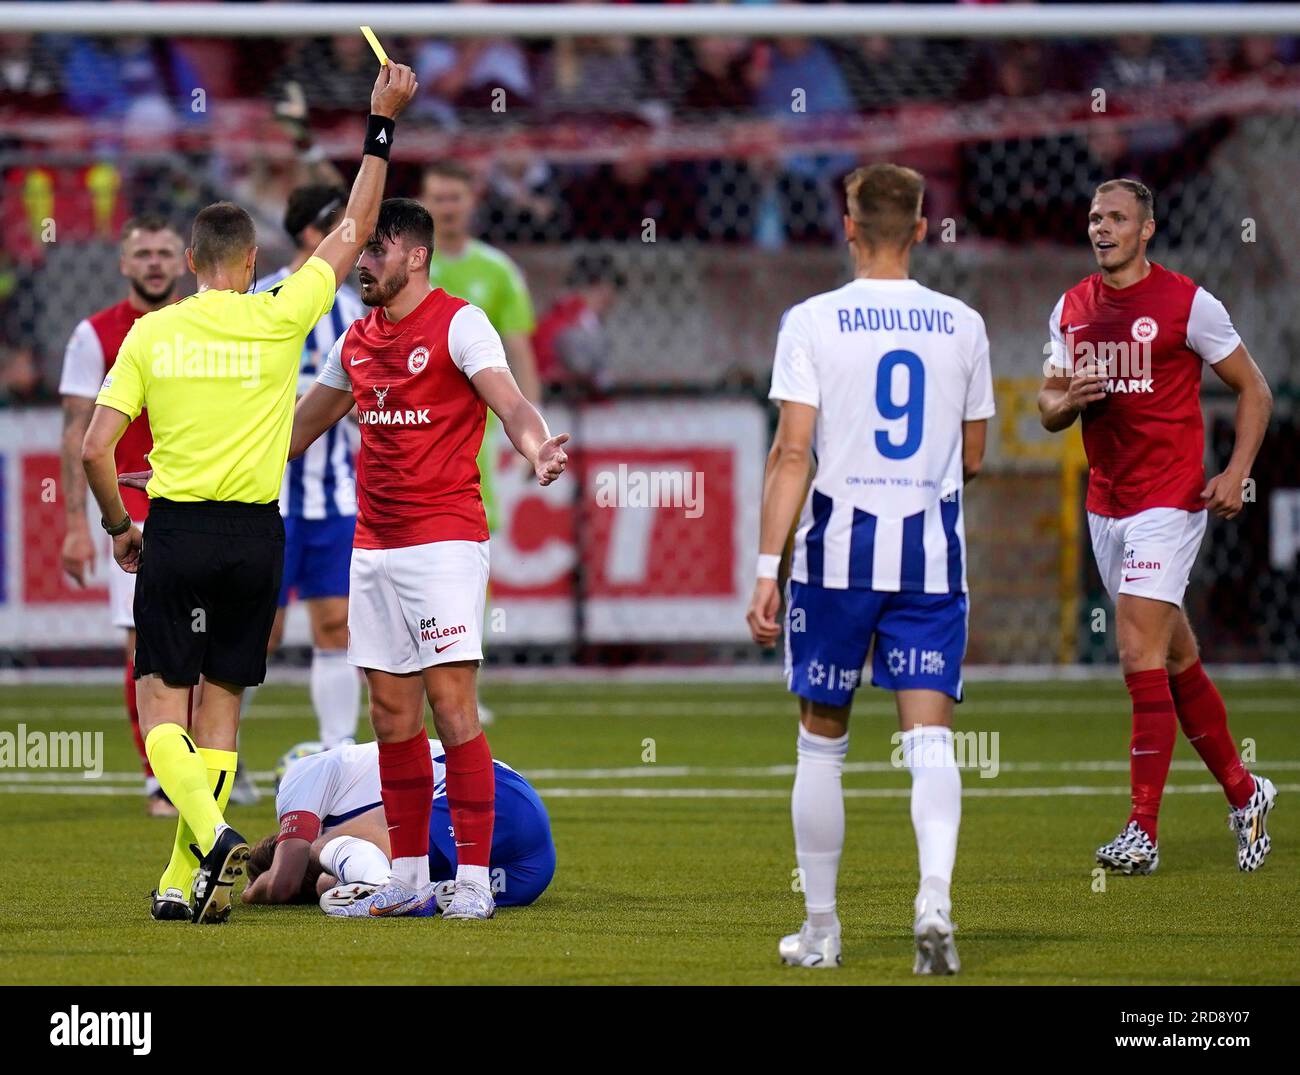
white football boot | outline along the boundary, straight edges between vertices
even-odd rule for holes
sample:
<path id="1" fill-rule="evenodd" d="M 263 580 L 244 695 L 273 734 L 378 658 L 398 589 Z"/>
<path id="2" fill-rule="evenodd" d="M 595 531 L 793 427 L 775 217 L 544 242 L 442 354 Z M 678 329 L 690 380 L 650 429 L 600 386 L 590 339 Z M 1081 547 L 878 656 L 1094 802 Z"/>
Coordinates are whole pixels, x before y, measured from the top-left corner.
<path id="1" fill-rule="evenodd" d="M 1271 839 L 1265 828 L 1266 817 L 1274 805 L 1277 793 L 1274 784 L 1266 778 L 1251 775 L 1255 784 L 1255 790 L 1247 804 L 1241 808 L 1229 811 L 1228 826 L 1237 835 L 1238 843 L 1237 857 L 1239 869 L 1245 872 L 1252 872 L 1260 867 L 1271 850 Z"/>
<path id="2" fill-rule="evenodd" d="M 440 913 L 445 912 L 451 903 L 455 892 L 455 880 L 448 879 L 434 883 L 435 896 L 438 909 Z"/>
<path id="3" fill-rule="evenodd" d="M 923 889 L 916 898 L 914 905 L 915 910 L 914 929 L 916 952 L 913 970 L 916 975 L 954 975 L 960 971 L 960 964 L 955 945 L 954 935 L 957 927 L 951 921 L 949 905 L 938 898 L 934 892 Z"/>
<path id="4" fill-rule="evenodd" d="M 322 910 L 328 914 L 332 907 L 343 907 L 372 894 L 380 886 L 372 883 L 356 882 L 338 885 L 328 890 L 321 895 L 319 902 Z"/>
<path id="5" fill-rule="evenodd" d="M 473 881 L 467 880 L 456 880 L 450 901 L 442 911 L 443 919 L 487 920 L 493 917 L 496 909 L 493 895 L 489 889 Z M 438 906 L 437 885 L 432 885 L 430 890 L 435 890 L 431 901 L 436 908 Z"/>
<path id="6" fill-rule="evenodd" d="M 833 928 L 816 930 L 806 920 L 798 932 L 781 938 L 778 950 L 781 959 L 786 965 L 820 969 L 832 969 L 841 966 L 841 932 L 838 922 Z"/>
<path id="7" fill-rule="evenodd" d="M 1157 844 L 1153 843 L 1145 832 L 1134 819 L 1111 841 L 1096 850 L 1096 862 L 1126 875 L 1149 875 L 1157 869 L 1159 860 Z"/>

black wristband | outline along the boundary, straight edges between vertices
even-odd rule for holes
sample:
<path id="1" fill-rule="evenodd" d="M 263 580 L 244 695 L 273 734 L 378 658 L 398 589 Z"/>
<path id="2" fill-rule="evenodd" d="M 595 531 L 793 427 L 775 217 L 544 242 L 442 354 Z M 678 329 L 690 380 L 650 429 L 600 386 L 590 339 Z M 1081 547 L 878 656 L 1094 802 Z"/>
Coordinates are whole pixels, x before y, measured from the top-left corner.
<path id="1" fill-rule="evenodd" d="M 108 535 L 114 537 L 119 536 L 127 532 L 133 524 L 130 516 L 128 513 L 119 523 L 110 525 L 101 515 L 101 525 Z"/>
<path id="2" fill-rule="evenodd" d="M 391 118 L 370 114 L 368 118 L 367 131 L 362 155 L 373 155 L 388 160 L 390 154 L 395 128 L 395 121 Z"/>

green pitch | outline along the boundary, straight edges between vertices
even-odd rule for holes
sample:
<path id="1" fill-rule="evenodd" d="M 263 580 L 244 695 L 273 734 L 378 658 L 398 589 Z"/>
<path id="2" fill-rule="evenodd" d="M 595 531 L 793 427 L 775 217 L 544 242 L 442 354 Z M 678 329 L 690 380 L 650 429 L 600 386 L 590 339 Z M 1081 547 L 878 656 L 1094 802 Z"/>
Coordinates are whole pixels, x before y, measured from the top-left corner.
<path id="1" fill-rule="evenodd" d="M 846 775 L 848 834 L 840 887 L 845 967 L 827 974 L 778 966 L 775 942 L 801 922 L 789 817 L 795 725 L 790 700 L 777 685 L 490 685 L 485 696 L 500 714 L 489 735 L 496 755 L 532 777 L 551 813 L 560 860 L 552 888 L 531 908 L 502 911 L 492 923 L 328 921 L 315 907 L 257 908 L 238 905 L 227 926 L 205 928 L 149 920 L 147 898 L 170 844 L 173 822 L 145 818 L 134 757 L 115 688 L 6 688 L 0 691 L 0 731 L 103 731 L 106 775 L 98 781 L 47 771 L 0 769 L 0 829 L 3 833 L 0 983 L 724 983 L 753 984 L 912 983 L 910 917 L 916 877 L 905 773 L 889 767 L 894 721 L 888 695 L 868 690 L 859 697 Z M 1238 873 L 1224 800 L 1186 742 L 1179 740 L 1162 818 L 1160 871 L 1149 878 L 1094 877 L 1092 851 L 1119 829 L 1127 814 L 1128 705 L 1121 685 L 1108 683 L 972 684 L 958 729 L 986 733 L 967 754 L 963 781 L 967 796 L 953 893 L 964 983 L 1300 983 L 1300 933 L 1295 912 L 1300 886 L 1300 686 L 1283 682 L 1225 683 L 1234 736 L 1254 743 L 1255 767 L 1278 784 L 1279 807 L 1270 820 L 1274 852 L 1257 875 Z M 290 744 L 316 736 L 304 688 L 263 689 L 243 734 L 243 756 L 264 772 Z M 258 806 L 232 809 L 230 819 L 250 839 L 275 828 L 270 794 Z"/>

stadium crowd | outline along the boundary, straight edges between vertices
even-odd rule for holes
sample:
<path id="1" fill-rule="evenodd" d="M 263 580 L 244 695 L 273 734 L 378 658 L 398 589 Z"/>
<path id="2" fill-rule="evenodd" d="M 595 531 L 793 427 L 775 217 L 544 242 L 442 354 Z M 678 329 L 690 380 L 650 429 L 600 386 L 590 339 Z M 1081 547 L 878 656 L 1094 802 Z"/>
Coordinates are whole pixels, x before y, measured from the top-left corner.
<path id="1" fill-rule="evenodd" d="M 867 37 L 851 40 L 702 38 L 394 39 L 394 47 L 413 58 L 421 89 L 407 128 L 425 130 L 438 151 L 469 161 L 483 179 L 478 234 L 496 245 L 636 242 L 646 219 L 655 220 L 658 239 L 745 244 L 767 249 L 832 242 L 838 230 L 837 185 L 875 135 L 893 141 L 891 156 L 923 168 L 931 180 L 926 209 L 933 222 L 952 216 L 984 240 L 1072 240 L 1090 191 L 1104 175 L 1139 174 L 1159 190 L 1193 179 L 1232 128 L 1232 119 L 1176 107 L 1240 79 L 1288 87 L 1300 82 L 1300 41 L 1285 38 L 1173 39 L 1136 36 L 1105 40 L 948 41 Z M 31 297 L 90 253 L 111 268 L 115 229 L 132 212 L 162 212 L 184 227 L 201 205 L 227 195 L 250 207 L 259 225 L 267 265 L 289 259 L 278 225 L 288 193 L 303 176 L 284 129 L 316 133 L 315 153 L 341 159 L 355 138 L 346 132 L 351 110 L 367 91 L 374 61 L 359 34 L 299 40 L 129 38 L 4 34 L 0 47 L 0 403 L 51 398 L 62 341 L 40 327 Z M 394 161 L 394 189 L 413 189 L 419 178 L 418 140 L 409 137 Z M 1100 110 L 1092 94 L 1099 86 L 1110 95 Z M 55 241 L 42 228 L 51 218 L 58 228 Z M 1176 223 L 1163 239 L 1179 242 Z"/>

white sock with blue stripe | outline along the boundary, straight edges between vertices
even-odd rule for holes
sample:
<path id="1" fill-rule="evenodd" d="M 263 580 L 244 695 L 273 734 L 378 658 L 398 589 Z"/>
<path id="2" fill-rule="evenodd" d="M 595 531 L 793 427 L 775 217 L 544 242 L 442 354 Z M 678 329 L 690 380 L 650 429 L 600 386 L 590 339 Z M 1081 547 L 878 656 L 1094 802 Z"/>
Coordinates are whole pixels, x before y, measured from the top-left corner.
<path id="1" fill-rule="evenodd" d="M 382 885 L 388 880 L 390 872 L 389 860 L 378 846 L 366 840 L 351 836 L 339 836 L 325 844 L 320 853 L 321 866 L 324 871 L 338 878 L 340 883 L 364 883 Z"/>
<path id="2" fill-rule="evenodd" d="M 941 904 L 948 904 L 961 816 L 961 777 L 955 759 L 953 734 L 950 728 L 929 724 L 902 733 L 903 760 L 912 777 L 911 814 L 917 842 L 921 888 L 932 891 Z"/>
<path id="3" fill-rule="evenodd" d="M 825 930 L 837 927 L 836 900 L 837 873 L 844 841 L 845 817 L 842 790 L 842 770 L 848 746 L 848 733 L 838 737 L 826 737 L 812 733 L 801 725 L 798 736 L 796 773 L 792 797 L 792 813 L 797 861 L 802 877 L 808 921 L 814 929 Z"/>

